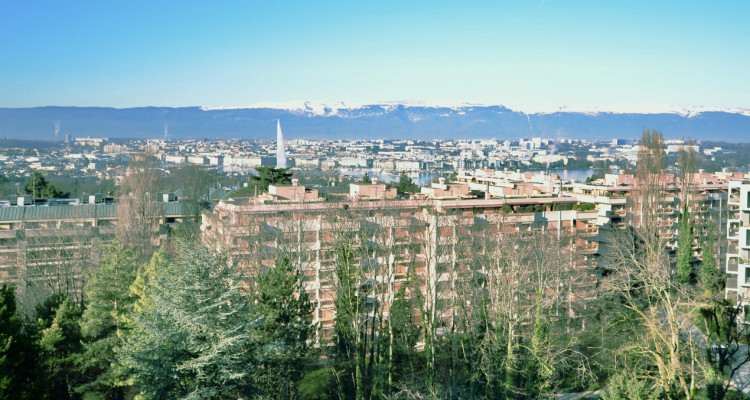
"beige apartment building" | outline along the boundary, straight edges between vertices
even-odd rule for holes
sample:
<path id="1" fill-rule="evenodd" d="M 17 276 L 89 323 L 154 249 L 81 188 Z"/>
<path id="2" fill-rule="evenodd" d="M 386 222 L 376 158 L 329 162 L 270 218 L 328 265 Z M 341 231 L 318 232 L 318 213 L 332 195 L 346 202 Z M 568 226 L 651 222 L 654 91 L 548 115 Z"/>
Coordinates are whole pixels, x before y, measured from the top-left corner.
<path id="1" fill-rule="evenodd" d="M 532 241 L 545 235 L 559 239 L 560 277 L 559 287 L 544 295 L 565 297 L 566 308 L 558 312 L 572 330 L 585 329 L 588 302 L 595 299 L 612 232 L 628 225 L 633 202 L 633 176 L 607 176 L 607 185 L 563 184 L 552 175 L 539 180 L 529 176 L 491 175 L 485 171 L 479 180 L 465 174 L 457 183 L 438 182 L 408 200 L 392 199 L 380 184 L 351 187 L 350 201 L 332 203 L 319 201 L 260 201 L 256 199 L 232 199 L 221 201 L 212 213 L 204 213 L 201 228 L 204 242 L 226 251 L 252 276 L 270 267 L 279 256 L 287 256 L 301 269 L 305 288 L 315 305 L 314 320 L 318 327 L 318 339 L 326 341 L 332 337 L 335 311 L 337 260 L 342 244 L 349 246 L 357 253 L 363 291 L 368 293 L 368 303 L 383 308 L 386 318 L 389 303 L 403 287 L 410 296 L 431 302 L 428 308 L 437 322 L 436 334 L 449 328 L 455 322 L 457 309 L 468 306 L 473 288 L 487 286 L 493 256 L 486 243 L 515 240 Z M 725 177 L 712 176 L 696 180 L 689 190 L 695 227 L 694 256 L 703 257 L 699 239 L 708 223 L 720 225 L 719 233 L 726 226 L 727 188 Z M 660 230 L 671 250 L 676 250 L 679 219 L 681 215 L 680 185 L 664 185 L 659 207 Z M 713 256 L 720 261 L 726 253 L 726 245 L 718 234 Z M 489 186 L 492 194 L 469 196 L 471 185 L 474 193 Z M 533 303 L 531 298 L 519 299 L 527 307 Z"/>
<path id="2" fill-rule="evenodd" d="M 329 341 L 333 335 L 336 268 L 342 245 L 347 247 L 356 254 L 362 285 L 367 287 L 368 303 L 383 308 L 386 318 L 389 304 L 403 287 L 409 296 L 425 299 L 437 325 L 437 334 L 451 326 L 456 308 L 465 303 L 470 281 L 481 287 L 488 273 L 488 242 L 496 242 L 505 235 L 549 235 L 564 242 L 565 253 L 566 284 L 559 294 L 569 300 L 564 314 L 573 329 L 583 329 L 586 303 L 595 297 L 596 278 L 600 210 L 573 211 L 577 199 L 557 197 L 475 200 L 385 200 L 379 195 L 379 200 L 331 203 L 321 202 L 259 202 L 255 199 L 232 199 L 220 201 L 212 213 L 204 213 L 201 228 L 204 242 L 226 251 L 250 277 L 270 267 L 279 256 L 289 257 L 301 270 L 305 289 L 315 305 L 314 320 L 318 327 L 318 340 Z"/>

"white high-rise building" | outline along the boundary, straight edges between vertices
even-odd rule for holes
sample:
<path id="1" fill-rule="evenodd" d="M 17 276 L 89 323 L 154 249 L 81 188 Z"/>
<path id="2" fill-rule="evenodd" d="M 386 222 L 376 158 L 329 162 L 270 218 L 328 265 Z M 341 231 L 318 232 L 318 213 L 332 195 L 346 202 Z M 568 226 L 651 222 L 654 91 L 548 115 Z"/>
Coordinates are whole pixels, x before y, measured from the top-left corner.
<path id="1" fill-rule="evenodd" d="M 277 168 L 286 168 L 286 153 L 285 144 L 284 144 L 282 131 L 280 125 L 280 120 L 277 119 Z"/>
<path id="2" fill-rule="evenodd" d="M 727 236 L 728 242 L 726 268 L 727 275 L 726 288 L 726 296 L 740 305 L 746 306 L 750 304 L 750 181 L 730 181 L 728 193 L 728 207 Z M 746 321 L 749 316 L 745 315 Z"/>

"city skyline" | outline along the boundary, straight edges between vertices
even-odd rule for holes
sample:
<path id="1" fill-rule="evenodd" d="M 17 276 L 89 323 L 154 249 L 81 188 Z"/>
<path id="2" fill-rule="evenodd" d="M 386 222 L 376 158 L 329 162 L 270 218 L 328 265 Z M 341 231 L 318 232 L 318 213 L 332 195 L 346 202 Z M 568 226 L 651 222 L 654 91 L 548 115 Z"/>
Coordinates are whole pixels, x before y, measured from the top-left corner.
<path id="1" fill-rule="evenodd" d="M 4 4 L 0 19 L 0 42 L 5 54 L 0 64 L 0 107 L 73 106 L 131 107 L 136 106 L 208 106 L 243 107 L 258 103 L 321 100 L 367 103 L 407 100 L 442 103 L 502 104 L 511 108 L 529 110 L 575 104 L 671 104 L 683 106 L 749 107 L 746 97 L 750 84 L 745 72 L 750 65 L 750 56 L 743 39 L 750 36 L 750 28 L 743 23 L 750 4 L 739 2 L 722 3 L 721 8 L 711 4 L 630 2 L 625 4 L 546 1 L 461 4 L 384 2 L 360 4 L 311 3 L 307 4 L 231 3 L 207 6 L 194 3 L 160 3 L 131 2 L 117 5 L 82 2 L 71 4 Z"/>

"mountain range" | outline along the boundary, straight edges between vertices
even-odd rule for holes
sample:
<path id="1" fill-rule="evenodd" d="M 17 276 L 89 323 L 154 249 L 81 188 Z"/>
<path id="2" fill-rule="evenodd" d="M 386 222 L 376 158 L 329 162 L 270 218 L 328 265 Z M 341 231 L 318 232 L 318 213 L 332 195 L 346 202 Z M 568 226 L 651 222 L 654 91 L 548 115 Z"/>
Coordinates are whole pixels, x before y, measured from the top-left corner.
<path id="1" fill-rule="evenodd" d="M 448 105 L 400 102 L 354 105 L 342 103 L 301 102 L 297 103 L 262 103 L 243 108 L 207 107 L 139 107 L 135 108 L 69 107 L 0 108 L 0 136 L 13 139 L 63 140 L 67 134 L 71 137 L 147 138 L 163 138 L 166 130 L 171 139 L 236 138 L 249 139 L 274 139 L 276 131 L 276 119 L 280 120 L 286 139 L 438 139 L 483 138 L 510 139 L 524 137 L 575 138 L 594 140 L 608 140 L 614 138 L 638 138 L 645 127 L 660 130 L 666 138 L 685 138 L 738 142 L 750 142 L 750 109 L 688 108 L 663 106 L 627 107 L 574 106 L 548 110 L 520 111 L 497 105 L 474 105 L 470 104 Z"/>

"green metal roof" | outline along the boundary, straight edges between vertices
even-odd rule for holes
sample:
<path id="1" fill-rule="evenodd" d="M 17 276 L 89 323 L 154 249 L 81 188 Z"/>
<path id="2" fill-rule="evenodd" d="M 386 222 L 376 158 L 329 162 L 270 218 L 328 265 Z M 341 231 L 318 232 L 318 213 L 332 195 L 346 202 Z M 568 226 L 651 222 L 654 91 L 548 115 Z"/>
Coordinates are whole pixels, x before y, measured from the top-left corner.
<path id="1" fill-rule="evenodd" d="M 116 204 L 97 204 L 95 205 L 81 205 L 77 206 L 71 205 L 45 206 L 22 206 L 0 207 L 0 221 L 38 220 L 73 219 L 116 218 Z M 169 216 L 173 216 L 192 215 L 197 214 L 198 209 L 196 203 L 192 201 L 181 201 L 177 202 L 162 203 L 162 215 Z"/>
<path id="2" fill-rule="evenodd" d="M 162 211 L 164 216 L 173 216 L 190 215 L 197 214 L 197 204 L 193 201 L 186 201 L 182 201 L 163 203 Z"/>
<path id="3" fill-rule="evenodd" d="M 97 205 L 89 205 L 71 206 L 71 205 L 40 207 L 31 206 L 17 207 L 18 206 L 0 208 L 0 221 L 27 220 L 73 219 L 110 218 L 116 217 L 115 204 L 99 204 Z"/>

